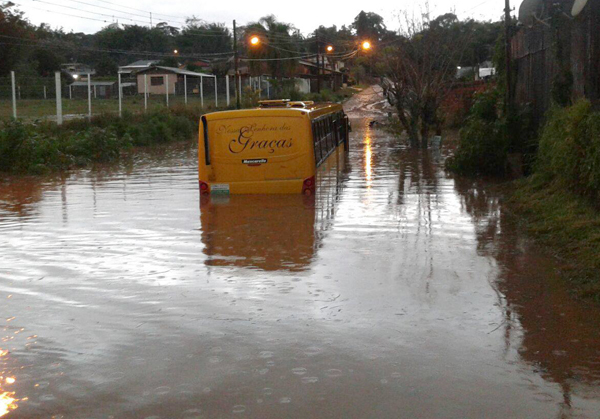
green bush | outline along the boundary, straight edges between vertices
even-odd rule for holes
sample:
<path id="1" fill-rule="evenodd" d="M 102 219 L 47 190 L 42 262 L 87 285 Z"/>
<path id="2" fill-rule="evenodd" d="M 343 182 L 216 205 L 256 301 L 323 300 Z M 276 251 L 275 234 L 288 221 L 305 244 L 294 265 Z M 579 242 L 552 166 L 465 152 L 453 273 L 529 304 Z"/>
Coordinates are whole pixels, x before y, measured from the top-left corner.
<path id="1" fill-rule="evenodd" d="M 113 129 L 105 129 L 98 127 L 91 127 L 90 129 L 76 133 L 72 135 L 66 145 L 65 152 L 74 157 L 79 161 L 94 162 L 107 162 L 116 159 L 119 155 L 121 149 L 126 148 L 130 145 L 129 136 L 124 136 L 119 138 Z"/>
<path id="2" fill-rule="evenodd" d="M 243 88 L 242 97 L 242 102 L 241 104 L 243 108 L 252 108 L 258 106 L 260 95 L 260 91 L 247 86 Z"/>
<path id="3" fill-rule="evenodd" d="M 508 126 L 505 119 L 498 118 L 498 111 L 499 95 L 495 90 L 477 95 L 464 127 L 460 131 L 460 138 L 458 146 L 453 156 L 449 159 L 447 164 L 448 168 L 458 173 L 468 175 L 492 175 L 496 176 L 505 174 L 507 158 L 510 148 L 510 140 Z"/>
<path id="4" fill-rule="evenodd" d="M 600 112 L 594 112 L 589 101 L 581 100 L 567 108 L 556 107 L 550 110 L 540 139 L 538 155 L 536 163 L 536 171 L 547 178 L 558 182 L 568 189 L 576 191 L 580 195 L 592 198 L 596 204 L 600 204 Z"/>
<path id="5" fill-rule="evenodd" d="M 107 162 L 117 159 L 122 151 L 128 149 L 133 145 L 142 146 L 165 143 L 177 140 L 189 140 L 194 138 L 197 131 L 197 118 L 193 113 L 161 111 L 142 115 L 125 114 L 120 118 L 112 113 L 95 117 L 90 121 L 83 119 L 67 121 L 61 126 L 47 122 L 38 122 L 31 124 L 25 124 L 20 121 L 8 121 L 0 125 L 0 172 L 19 173 L 41 173 L 53 170 L 67 169 L 74 166 L 81 166 L 96 162 Z"/>

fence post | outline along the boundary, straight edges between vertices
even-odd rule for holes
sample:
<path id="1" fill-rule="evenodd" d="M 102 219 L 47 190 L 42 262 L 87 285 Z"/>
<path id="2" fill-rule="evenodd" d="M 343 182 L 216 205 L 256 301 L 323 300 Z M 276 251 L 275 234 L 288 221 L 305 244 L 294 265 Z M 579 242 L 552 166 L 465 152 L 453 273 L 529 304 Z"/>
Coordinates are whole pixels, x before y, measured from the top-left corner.
<path id="1" fill-rule="evenodd" d="M 166 74 L 166 85 L 165 83 L 166 91 L 166 106 L 169 107 L 169 76 L 170 75 Z"/>
<path id="2" fill-rule="evenodd" d="M 266 80 L 267 90 L 267 99 L 270 99 L 270 83 L 269 79 Z"/>
<path id="3" fill-rule="evenodd" d="M 87 78 L 88 76 L 88 81 L 87 85 L 88 89 L 88 115 L 91 122 L 92 114 L 91 94 L 91 76 L 88 72 Z"/>
<path id="4" fill-rule="evenodd" d="M 15 76 L 15 72 L 11 70 L 11 74 L 12 94 L 12 102 L 13 118 L 17 119 L 17 115 L 16 94 L 16 89 Z"/>
<path id="5" fill-rule="evenodd" d="M 213 78 L 215 86 L 215 108 L 219 107 L 218 106 L 218 87 L 217 78 L 216 74 Z"/>
<path id="6" fill-rule="evenodd" d="M 229 75 L 226 75 L 226 102 L 228 108 L 230 105 L 230 94 Z"/>
<path id="7" fill-rule="evenodd" d="M 47 99 L 47 89 L 45 85 L 43 86 L 44 98 L 45 99 Z"/>
<path id="8" fill-rule="evenodd" d="M 203 88 L 203 78 L 204 77 L 200 76 L 200 90 L 201 104 L 201 108 L 204 109 L 204 105 Z"/>
<path id="9" fill-rule="evenodd" d="M 145 113 L 147 110 L 148 103 L 147 80 L 147 74 L 144 74 L 144 107 Z"/>
<path id="10" fill-rule="evenodd" d="M 241 75 L 242 74 L 238 75 L 239 81 L 238 85 L 239 89 L 239 91 L 238 93 L 240 101 L 242 100 L 242 80 Z"/>
<path id="11" fill-rule="evenodd" d="M 184 100 L 186 107 L 187 105 L 187 75 L 184 74 Z"/>
<path id="12" fill-rule="evenodd" d="M 69 98 L 71 101 L 72 97 L 72 85 L 69 85 Z"/>
<path id="13" fill-rule="evenodd" d="M 121 74 L 119 71 L 118 76 L 118 92 L 119 112 L 119 117 L 123 116 L 122 115 L 122 91 L 121 78 Z"/>
<path id="14" fill-rule="evenodd" d="M 57 125 L 62 125 L 63 120 L 62 107 L 61 84 L 61 75 L 60 71 L 56 71 L 58 72 L 55 72 L 55 81 L 56 101 L 57 123 Z"/>

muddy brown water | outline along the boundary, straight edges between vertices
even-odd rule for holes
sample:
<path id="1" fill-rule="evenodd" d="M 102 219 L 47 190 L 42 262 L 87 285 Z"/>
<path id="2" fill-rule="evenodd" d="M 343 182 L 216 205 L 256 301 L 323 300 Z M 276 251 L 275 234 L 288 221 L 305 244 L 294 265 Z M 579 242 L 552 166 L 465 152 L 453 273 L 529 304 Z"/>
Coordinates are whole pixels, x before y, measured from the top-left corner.
<path id="1" fill-rule="evenodd" d="M 20 418 L 600 418 L 600 309 L 571 300 L 557 277 L 558 266 L 525 239 L 504 213 L 499 198 L 484 184 L 452 177 L 443 171 L 443 153 L 412 151 L 367 123 L 385 110 L 381 97 L 369 89 L 348 104 L 353 127 L 350 156 L 321 171 L 317 197 L 221 197 L 199 206 L 195 149 L 176 146 L 142 153 L 133 160 L 59 177 L 6 179 L 0 183 L 0 339 L 0 417 Z"/>

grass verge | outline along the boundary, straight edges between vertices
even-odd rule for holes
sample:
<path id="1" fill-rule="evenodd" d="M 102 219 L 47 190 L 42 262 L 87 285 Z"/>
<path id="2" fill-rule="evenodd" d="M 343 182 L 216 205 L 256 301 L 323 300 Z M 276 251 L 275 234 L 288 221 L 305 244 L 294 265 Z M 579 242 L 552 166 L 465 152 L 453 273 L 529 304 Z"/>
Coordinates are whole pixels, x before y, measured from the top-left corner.
<path id="1" fill-rule="evenodd" d="M 135 146 L 146 146 L 193 139 L 198 126 L 199 114 L 182 108 L 152 112 L 147 114 L 136 114 L 124 113 L 122 118 L 112 114 L 100 115 L 89 120 L 81 119 L 68 121 L 60 126 L 50 122 L 25 123 L 21 121 L 7 121 L 0 124 L 0 172 L 15 174 L 38 174 L 84 166 L 98 162 L 107 162 L 115 160 L 124 152 Z"/>
<path id="2" fill-rule="evenodd" d="M 558 182 L 549 182 L 543 175 L 534 175 L 529 178 L 518 181 L 514 184 L 516 188 L 508 194 L 506 203 L 509 210 L 518 216 L 524 228 L 532 238 L 549 249 L 562 263 L 564 270 L 562 274 L 575 296 L 600 303 L 600 214 L 590 200 L 565 188 Z"/>

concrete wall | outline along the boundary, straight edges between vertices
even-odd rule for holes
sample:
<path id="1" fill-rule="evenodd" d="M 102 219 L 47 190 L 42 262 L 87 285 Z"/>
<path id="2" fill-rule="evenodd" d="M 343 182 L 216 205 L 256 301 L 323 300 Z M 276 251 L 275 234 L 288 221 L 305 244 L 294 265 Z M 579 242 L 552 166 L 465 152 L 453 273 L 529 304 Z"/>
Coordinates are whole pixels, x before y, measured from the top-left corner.
<path id="1" fill-rule="evenodd" d="M 296 78 L 295 80 L 295 84 L 298 91 L 302 93 L 310 93 L 311 91 L 311 80 L 309 79 Z"/>
<path id="2" fill-rule="evenodd" d="M 147 81 L 147 93 L 152 94 L 165 95 L 167 91 L 167 74 L 168 76 L 168 91 L 170 95 L 175 93 L 175 88 L 177 80 L 177 74 L 157 73 L 146 73 Z M 137 77 L 138 93 L 143 95 L 144 91 L 144 74 L 138 74 Z M 151 79 L 157 77 L 163 77 L 163 84 L 155 86 L 152 85 Z"/>

